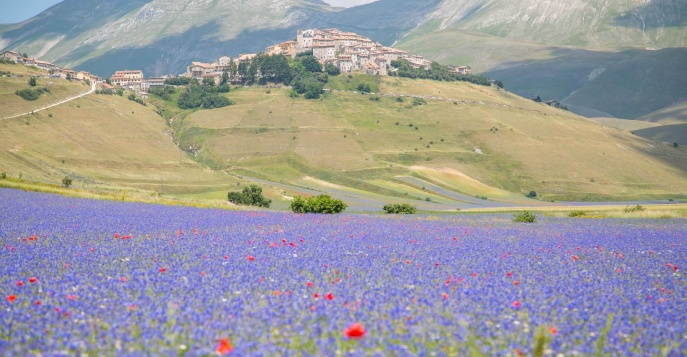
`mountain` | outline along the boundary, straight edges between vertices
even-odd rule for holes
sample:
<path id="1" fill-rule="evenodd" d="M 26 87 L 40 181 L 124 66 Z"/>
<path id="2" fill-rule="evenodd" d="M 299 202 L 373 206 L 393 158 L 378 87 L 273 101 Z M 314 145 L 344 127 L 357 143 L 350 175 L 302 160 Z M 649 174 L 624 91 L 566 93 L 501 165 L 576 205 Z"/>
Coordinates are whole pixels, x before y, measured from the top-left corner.
<path id="1" fill-rule="evenodd" d="M 193 60 L 212 60 L 224 54 L 237 54 L 247 52 L 257 52 L 272 44 L 295 37 L 296 28 L 314 18 L 334 10 L 321 0 L 211 0 L 198 1 L 182 0 L 65 0 L 33 18 L 4 30 L 0 35 L 0 48 L 16 49 L 34 56 L 68 67 L 86 70 L 104 76 L 110 76 L 115 69 L 142 68 L 147 75 L 156 75 L 179 72 Z"/>

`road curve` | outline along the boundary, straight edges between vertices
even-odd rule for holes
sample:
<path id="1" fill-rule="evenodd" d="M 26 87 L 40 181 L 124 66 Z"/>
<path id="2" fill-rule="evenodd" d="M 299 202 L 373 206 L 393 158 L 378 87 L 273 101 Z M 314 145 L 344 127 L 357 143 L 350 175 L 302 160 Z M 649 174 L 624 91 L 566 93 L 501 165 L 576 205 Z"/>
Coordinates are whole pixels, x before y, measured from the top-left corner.
<path id="1" fill-rule="evenodd" d="M 7 117 L 3 117 L 1 120 L 11 119 L 34 113 L 48 109 L 74 100 L 85 96 L 91 94 L 96 91 L 96 86 L 95 82 L 93 82 L 89 91 L 73 97 L 65 99 L 47 106 L 32 110 L 32 111 L 11 116 Z"/>

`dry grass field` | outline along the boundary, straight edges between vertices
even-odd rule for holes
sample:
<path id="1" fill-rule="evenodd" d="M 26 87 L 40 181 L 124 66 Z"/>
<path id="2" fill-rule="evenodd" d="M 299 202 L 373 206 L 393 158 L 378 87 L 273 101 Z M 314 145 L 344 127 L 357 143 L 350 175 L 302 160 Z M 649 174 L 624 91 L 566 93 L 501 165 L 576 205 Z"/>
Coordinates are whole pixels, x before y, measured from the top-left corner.
<path id="1" fill-rule="evenodd" d="M 72 177 L 79 189 L 129 190 L 152 196 L 160 194 L 186 199 L 225 200 L 228 190 L 239 190 L 249 183 L 260 182 L 276 208 L 286 208 L 292 196 L 327 192 L 348 200 L 358 207 L 381 207 L 384 203 L 409 202 L 421 209 L 453 210 L 457 207 L 490 206 L 489 202 L 500 201 L 512 207 L 541 207 L 549 201 L 673 199 L 687 198 L 687 151 L 656 143 L 498 89 L 459 82 L 448 83 L 387 77 L 376 79 L 380 92 L 366 95 L 342 90 L 328 91 L 320 101 L 289 97 L 289 88 L 235 88 L 227 95 L 236 105 L 212 110 L 182 111 L 167 107 L 163 119 L 152 104 L 161 100 L 151 98 L 146 107 L 120 96 L 90 95 L 46 111 L 14 119 L 0 121 L 0 171 L 14 178 L 58 184 L 64 175 Z M 338 76 L 331 87 L 345 90 L 347 81 L 358 81 L 357 77 Z M 537 201 L 524 197 L 529 191 L 537 191 Z M 15 94 L 0 94 L 0 103 Z M 423 104 L 412 96 L 422 96 Z"/>
<path id="2" fill-rule="evenodd" d="M 36 68 L 22 65 L 0 64 L 0 72 L 5 73 L 9 72 L 10 76 L 5 75 L 0 77 L 0 119 L 18 114 L 30 112 L 32 110 L 52 104 L 60 101 L 89 91 L 90 87 L 86 84 L 81 82 L 52 78 L 47 78 L 48 72 Z M 15 94 L 15 91 L 30 88 L 28 82 L 31 77 L 37 77 L 37 84 L 35 88 L 44 87 L 49 88 L 50 92 L 42 95 L 36 101 L 27 101 Z"/>

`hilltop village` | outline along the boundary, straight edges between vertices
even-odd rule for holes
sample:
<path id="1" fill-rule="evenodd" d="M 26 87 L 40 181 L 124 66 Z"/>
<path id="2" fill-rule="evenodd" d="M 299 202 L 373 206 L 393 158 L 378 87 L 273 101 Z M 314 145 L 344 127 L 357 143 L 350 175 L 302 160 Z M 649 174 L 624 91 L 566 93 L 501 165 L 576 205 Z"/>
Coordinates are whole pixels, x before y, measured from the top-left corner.
<path id="1" fill-rule="evenodd" d="M 386 76 L 397 70 L 391 66 L 391 61 L 404 60 L 414 69 L 431 70 L 432 62 L 419 55 L 409 54 L 402 50 L 385 46 L 370 39 L 352 32 L 347 32 L 336 29 L 309 29 L 297 31 L 295 39 L 267 47 L 262 53 L 269 56 L 281 55 L 294 59 L 300 54 L 312 54 L 319 62 L 322 67 L 334 66 L 342 73 L 358 72 L 373 75 Z M 38 60 L 15 51 L 4 51 L 0 56 L 4 60 L 33 66 L 47 70 L 52 77 L 74 80 L 87 80 L 98 83 L 100 92 L 113 92 L 120 88 L 132 91 L 144 98 L 152 88 L 163 87 L 170 76 L 145 78 L 143 70 L 117 70 L 110 78 L 104 79 L 87 72 L 65 69 L 51 63 Z M 241 54 L 237 57 L 221 56 L 213 63 L 193 62 L 187 66 L 186 72 L 178 76 L 195 79 L 201 82 L 219 84 L 224 76 L 228 76 L 229 81 L 237 83 L 243 79 L 246 66 L 259 54 Z M 471 68 L 467 66 L 447 66 L 453 75 L 466 75 L 471 73 Z M 259 79 L 261 73 L 255 73 Z"/>

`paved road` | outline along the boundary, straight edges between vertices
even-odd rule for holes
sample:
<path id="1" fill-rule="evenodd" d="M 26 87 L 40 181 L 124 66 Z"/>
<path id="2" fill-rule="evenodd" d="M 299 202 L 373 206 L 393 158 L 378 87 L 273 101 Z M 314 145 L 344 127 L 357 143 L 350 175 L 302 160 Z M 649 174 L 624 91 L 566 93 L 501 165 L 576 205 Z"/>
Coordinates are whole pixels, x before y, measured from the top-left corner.
<path id="1" fill-rule="evenodd" d="M 96 91 L 96 86 L 95 82 L 93 82 L 90 90 L 82 94 L 69 98 L 63 100 L 41 108 L 35 109 L 29 112 L 19 114 L 7 117 L 3 117 L 2 120 L 11 119 L 34 113 L 48 109 L 74 100 L 83 97 L 92 93 Z"/>

